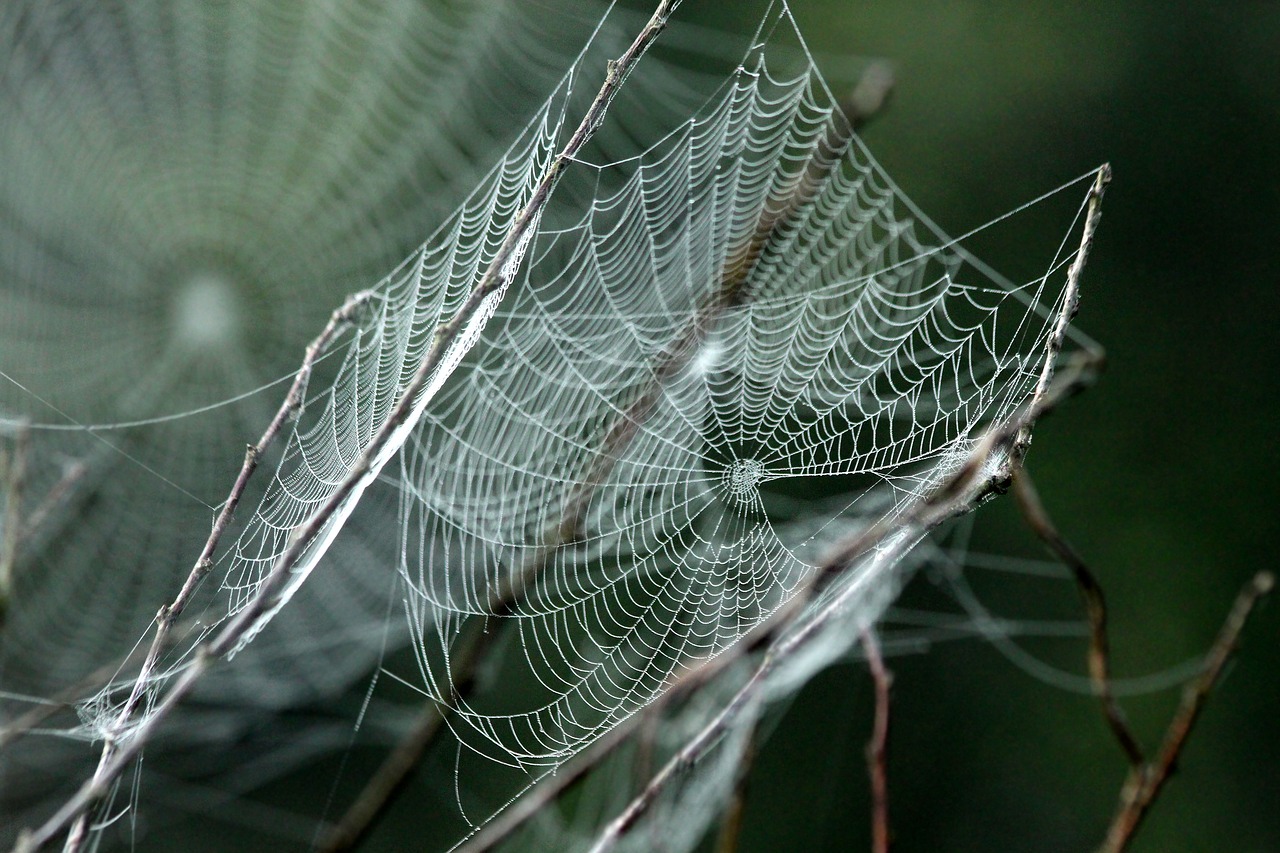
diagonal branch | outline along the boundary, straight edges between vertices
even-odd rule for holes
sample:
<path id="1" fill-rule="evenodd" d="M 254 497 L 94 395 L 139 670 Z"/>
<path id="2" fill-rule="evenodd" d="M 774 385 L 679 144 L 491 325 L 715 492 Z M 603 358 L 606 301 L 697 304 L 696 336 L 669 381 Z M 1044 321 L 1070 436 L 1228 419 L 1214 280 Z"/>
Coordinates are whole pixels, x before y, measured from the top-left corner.
<path id="1" fill-rule="evenodd" d="M 66 847 L 69 852 L 79 850 L 87 834 L 87 809 L 106 794 L 130 762 L 139 755 L 155 728 L 193 688 L 213 661 L 229 654 L 278 606 L 292 570 L 353 497 L 357 495 L 396 449 L 395 441 L 410 422 L 428 385 L 448 356 L 456 354 L 454 345 L 486 307 L 501 296 L 513 276 L 521 255 L 562 172 L 601 125 L 609 105 L 637 61 L 665 27 L 679 0 L 661 0 L 651 18 L 621 57 L 609 63 L 606 79 L 564 147 L 552 160 L 531 193 L 529 201 L 515 219 L 491 263 L 455 315 L 437 329 L 431 345 L 397 403 L 361 455 L 321 508 L 299 528 L 248 604 L 209 641 L 198 646 L 191 662 L 146 718 L 122 742 L 117 734 L 109 734 L 97 772 L 47 822 L 33 832 L 25 833 L 19 843 L 33 849 L 47 843 L 64 828 L 73 823 Z M 132 717 L 155 665 L 151 655 L 112 731 L 121 733 Z M 183 608 L 209 568 L 217 539 L 212 535 L 213 546 L 207 546 L 174 603 Z M 238 499 L 259 459 L 251 447 L 231 497 Z M 311 365 L 305 361 L 294 387 L 304 386 Z M 161 610 L 158 623 L 169 622 L 173 605 Z M 159 626 L 153 648 L 162 647 Z M 229 507 L 223 509 L 229 521 Z"/>
<path id="2" fill-rule="evenodd" d="M 872 853 L 889 853 L 892 841 L 891 825 L 889 815 L 888 780 L 888 742 L 890 719 L 890 695 L 893 677 L 891 672 L 885 666 L 879 643 L 871 628 L 862 632 L 861 643 L 865 651 L 875 690 L 875 712 L 872 736 L 866 747 L 866 756 L 872 797 Z"/>
<path id="3" fill-rule="evenodd" d="M 1206 657 L 1202 673 L 1185 688 L 1181 701 L 1166 731 L 1163 741 L 1153 761 L 1133 763 L 1120 796 L 1120 805 L 1098 853 L 1122 853 L 1128 846 L 1141 823 L 1173 772 L 1198 717 L 1238 644 L 1239 636 L 1258 601 L 1272 591 L 1276 579 L 1270 572 L 1262 571 L 1255 574 L 1238 595 L 1214 643 Z"/>
<path id="4" fill-rule="evenodd" d="M 1110 653 L 1107 626 L 1107 609 L 1102 587 L 1083 559 L 1055 527 L 1043 505 L 1028 472 L 1025 468 L 1016 473 L 1013 479 L 1013 490 L 1027 524 L 1057 558 L 1071 570 L 1085 604 L 1091 635 L 1088 656 L 1088 667 L 1095 692 L 1102 702 L 1107 723 L 1133 766 L 1143 765 L 1145 756 L 1115 697 L 1110 676 Z"/>

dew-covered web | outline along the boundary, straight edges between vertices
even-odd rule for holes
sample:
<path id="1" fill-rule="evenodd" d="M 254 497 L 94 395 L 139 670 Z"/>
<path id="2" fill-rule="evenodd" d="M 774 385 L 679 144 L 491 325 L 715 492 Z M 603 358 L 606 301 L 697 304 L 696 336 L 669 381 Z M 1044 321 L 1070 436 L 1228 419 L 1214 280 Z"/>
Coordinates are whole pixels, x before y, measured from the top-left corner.
<path id="1" fill-rule="evenodd" d="M 252 606 L 265 578 L 323 506 L 344 495 L 216 682 L 226 696 L 271 691 L 266 703 L 284 705 L 328 677 L 345 685 L 388 629 L 411 634 L 418 668 L 408 679 L 440 706 L 457 749 L 458 804 L 469 821 L 496 811 L 505 795 L 469 803 L 461 775 L 476 761 L 513 768 L 524 784 L 541 779 L 657 699 L 681 673 L 724 654 L 810 583 L 828 547 L 862 528 L 903 515 L 961 465 L 985 430 L 1024 408 L 1041 377 L 1069 253 L 1046 260 L 1046 274 L 1019 285 L 1000 279 L 922 216 L 872 158 L 823 83 L 783 1 L 774 3 L 739 65 L 702 106 L 641 153 L 620 154 L 616 134 L 570 163 L 537 227 L 504 268 L 503 285 L 465 323 L 389 442 L 374 444 L 442 326 L 457 316 L 589 98 L 614 47 L 603 28 L 538 109 L 525 111 L 511 147 L 466 174 L 475 187 L 451 215 L 432 218 L 413 199 L 465 138 L 445 132 L 441 158 L 408 156 L 393 141 L 426 133 L 413 85 L 361 83 L 361 74 L 300 79 L 273 58 L 285 50 L 305 56 L 310 5 L 279 14 L 263 8 L 261 29 L 208 14 L 196 28 L 164 15 L 158 55 L 138 49 L 153 25 L 130 4 L 103 13 L 121 35 L 102 43 L 128 111 L 170 110 L 197 129 L 166 161 L 164 132 L 141 134 L 92 105 L 93 88 L 62 111 L 0 130 L 0 142 L 52 170 L 65 159 L 83 164 L 78 190 L 43 209 L 32 186 L 8 191 L 7 243 L 39 247 L 4 255 L 18 285 L 5 299 L 79 306 L 73 272 L 92 268 L 112 284 L 101 296 L 125 327 L 96 320 L 56 328 L 68 351 L 48 364 L 17 322 L 2 368 L 28 381 L 12 408 L 32 410 L 32 370 L 67 376 L 100 346 L 142 375 L 93 362 L 74 385 L 42 396 L 76 422 L 131 421 L 231 398 L 284 374 L 337 299 L 293 310 L 314 280 L 329 294 L 376 280 L 312 379 L 303 409 L 216 561 L 188 628 L 145 686 L 150 701 L 191 664 L 196 646 Z M 191 490 L 199 523 L 174 526 L 194 556 L 234 469 L 215 487 L 169 459 L 193 447 L 183 419 L 151 424 L 164 443 L 128 448 L 170 486 L 117 523 L 153 536 L 146 512 Z M 914 562 L 876 552 L 852 562 L 835 591 L 849 625 L 873 624 Z M 370 10 L 355 4 L 328 26 L 360 36 L 352 67 L 395 65 L 393 45 L 417 3 Z M 473 95 L 483 80 L 476 57 L 507 43 L 450 27 L 409 68 L 434 81 L 433 49 Z M 203 68 L 154 89 L 133 84 L 153 64 L 218 41 L 216 27 L 255 33 Z M 112 588 L 136 638 L 191 562 L 176 562 L 166 584 Z M 82 705 L 81 737 L 103 735 L 130 690 L 125 677 Z M 52 39 L 19 70 L 52 81 L 93 77 Z M 146 248 L 174 233 L 158 270 L 195 257 L 177 297 L 155 297 Z M 406 620 L 350 619 L 348 607 L 396 586 Z M 47 236 L 49 224 L 74 209 L 91 221 L 70 248 Z M 286 286 L 232 299 L 234 274 L 266 281 L 292 259 Z M 171 330 L 147 332 L 157 310 L 202 344 L 175 362 Z M 332 150 L 297 143 L 305 129 L 328 126 L 329 108 L 345 119 Z M 42 6 L 2 18 L 13 41 L 28 44 Z M 283 328 L 294 357 L 240 363 Z M 37 144 L 58 133 L 97 145 L 82 159 Z M 236 419 L 217 435 L 243 443 L 261 423 L 228 404 Z M 511 59 L 523 70 L 552 64 L 533 37 Z M 187 398 L 191 370 L 237 377 Z M 113 552 L 99 535 L 73 551 L 83 565 Z M 97 185 L 95 159 L 142 182 Z M 647 95 L 616 103 L 608 126 L 625 125 Z M 266 341 L 239 324 L 248 311 L 265 313 Z M 497 650 L 483 680 L 472 669 L 475 647 Z M 253 106 L 246 117 L 219 118 L 240 91 Z M 88 12 L 43 24 L 89 32 Z M 34 637 L 51 622 L 48 603 L 21 630 Z M 188 256 L 185 240 L 210 234 L 215 249 Z M 135 211 L 124 200 L 152 192 L 159 201 Z M 278 689 L 278 661 L 301 658 Z M 318 42 L 340 52 L 348 37 L 317 35 Z M 909 530 L 893 541 L 899 555 L 920 536 Z M 266 98 L 256 83 L 277 78 L 279 97 Z M 136 241 L 116 250 L 119 222 Z M 169 539 L 148 560 L 175 553 Z M 370 93 L 414 104 L 388 107 Z M 94 267 L 100 253 L 121 269 Z M 116 409 L 117 396 L 145 403 Z"/>

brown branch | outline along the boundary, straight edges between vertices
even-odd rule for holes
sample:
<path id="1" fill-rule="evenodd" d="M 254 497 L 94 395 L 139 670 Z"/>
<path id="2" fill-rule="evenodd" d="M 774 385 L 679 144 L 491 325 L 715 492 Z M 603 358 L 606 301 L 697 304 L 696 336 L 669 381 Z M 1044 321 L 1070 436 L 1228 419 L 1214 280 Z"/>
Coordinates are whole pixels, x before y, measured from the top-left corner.
<path id="1" fill-rule="evenodd" d="M 1094 692 L 1101 701 L 1107 723 L 1132 766 L 1141 766 L 1145 760 L 1143 751 L 1127 722 L 1126 718 L 1115 697 L 1110 676 L 1110 654 L 1107 621 L 1107 609 L 1102 587 L 1083 559 L 1056 528 L 1043 505 L 1029 473 L 1024 467 L 1013 476 L 1013 491 L 1027 524 L 1053 554 L 1070 569 L 1084 602 L 1090 629 L 1090 641 L 1087 661 Z"/>
<path id="2" fill-rule="evenodd" d="M 1272 590 L 1275 580 L 1270 571 L 1257 572 L 1239 594 L 1205 660 L 1201 674 L 1187 685 L 1155 758 L 1149 762 L 1137 762 L 1131 767 L 1120 796 L 1120 804 L 1098 853 L 1120 853 L 1128 847 L 1141 823 L 1175 769 L 1193 727 L 1206 702 L 1238 644 L 1239 636 L 1258 601 Z"/>
<path id="3" fill-rule="evenodd" d="M 878 642 L 872 630 L 868 629 L 862 632 L 861 640 L 875 688 L 875 711 L 872 737 L 867 745 L 866 756 L 871 790 L 872 808 L 872 853 L 889 853 L 892 841 L 891 827 L 889 815 L 888 772 L 888 744 L 892 675 L 886 668 Z"/>
<path id="4" fill-rule="evenodd" d="M 752 767 L 758 752 L 758 721 L 753 720 L 746 735 L 742 753 L 739 759 L 733 788 L 728 805 L 725 810 L 715 848 L 716 853 L 735 853 L 738 849 Z"/>
<path id="5" fill-rule="evenodd" d="M 1271 590 L 1275 580 L 1269 572 L 1259 572 L 1240 593 L 1206 659 L 1201 674 L 1186 687 L 1178 708 L 1167 729 L 1162 746 L 1154 760 L 1147 760 L 1115 697 L 1111 682 L 1106 603 L 1101 586 L 1083 559 L 1056 528 L 1043 505 L 1025 467 L 1014 474 L 1013 489 L 1028 526 L 1072 573 L 1084 601 L 1090 626 L 1088 667 L 1093 688 L 1102 704 L 1107 723 L 1125 754 L 1131 768 L 1120 796 L 1120 804 L 1098 853 L 1121 853 L 1134 837 L 1138 828 L 1173 771 L 1193 725 L 1234 650 L 1240 633 L 1257 601 Z"/>
<path id="6" fill-rule="evenodd" d="M 10 451 L 0 451 L 0 484 L 5 494 L 5 505 L 0 538 L 0 626 L 4 622 L 13 588 L 13 577 L 20 545 L 23 522 L 22 503 L 26 486 L 26 474 L 30 437 L 30 427 L 24 423 L 16 429 Z"/>
<path id="7" fill-rule="evenodd" d="M 402 426 L 411 418 L 419 399 L 463 329 L 476 317 L 489 299 L 506 287 L 513 272 L 507 269 L 531 234 L 561 173 L 598 129 L 614 96 L 638 60 L 666 26 L 666 21 L 680 0 L 661 0 L 649 21 L 620 58 L 609 63 L 605 81 L 565 146 L 552 160 L 534 188 L 527 203 L 514 220 L 492 262 L 453 317 L 438 328 L 431 345 L 393 409 L 351 469 L 309 521 L 295 529 L 293 539 L 261 583 L 252 600 L 211 640 L 199 646 L 183 673 L 122 745 L 109 733 L 97 771 L 47 822 L 24 838 L 37 848 L 74 821 L 65 849 L 70 853 L 79 849 L 85 837 L 87 808 L 106 794 L 122 771 L 140 752 L 155 728 L 193 688 L 213 661 L 230 653 L 258 624 L 277 604 L 294 568 L 348 500 L 364 486 Z M 184 606 L 201 578 L 211 568 L 212 549 L 207 547 L 174 603 Z M 141 676 L 111 732 L 123 730 L 146 686 L 148 670 Z M 252 446 L 232 494 L 237 500 L 243 489 L 242 483 L 257 465 L 259 455 Z M 157 636 L 171 620 L 173 604 L 158 615 Z M 310 367 L 305 361 L 294 387 L 304 386 Z M 352 305 L 352 299 L 338 313 Z M 229 520 L 229 506 L 223 509 Z"/>

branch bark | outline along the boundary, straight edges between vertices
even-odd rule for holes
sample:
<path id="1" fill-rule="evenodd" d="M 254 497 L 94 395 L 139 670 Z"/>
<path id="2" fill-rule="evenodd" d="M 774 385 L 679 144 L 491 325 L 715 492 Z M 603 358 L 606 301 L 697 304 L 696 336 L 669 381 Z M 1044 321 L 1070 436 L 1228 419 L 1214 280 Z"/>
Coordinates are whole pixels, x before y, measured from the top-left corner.
<path id="1" fill-rule="evenodd" d="M 1186 687 L 1179 705 L 1166 731 L 1162 744 L 1153 760 L 1136 762 L 1132 765 L 1121 792 L 1119 806 L 1098 853 L 1122 853 L 1130 844 L 1142 822 L 1174 771 L 1194 725 L 1238 644 L 1239 636 L 1258 601 L 1270 593 L 1274 586 L 1274 577 L 1270 572 L 1263 571 L 1257 573 L 1239 594 L 1206 658 L 1202 673 Z"/>

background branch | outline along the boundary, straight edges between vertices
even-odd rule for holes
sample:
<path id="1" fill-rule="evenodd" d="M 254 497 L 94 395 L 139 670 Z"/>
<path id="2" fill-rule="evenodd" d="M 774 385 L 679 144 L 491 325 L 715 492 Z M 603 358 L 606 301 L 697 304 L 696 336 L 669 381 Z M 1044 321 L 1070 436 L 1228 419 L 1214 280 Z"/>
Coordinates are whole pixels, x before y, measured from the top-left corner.
<path id="1" fill-rule="evenodd" d="M 879 644 L 872 629 L 866 629 L 861 636 L 861 643 L 866 655 L 875 690 L 875 710 L 873 732 L 865 750 L 871 790 L 872 812 L 872 853 L 889 853 L 891 846 L 891 826 L 889 816 L 889 802 L 887 772 L 888 764 L 888 742 L 892 675 L 886 668 Z"/>
<path id="2" fill-rule="evenodd" d="M 1132 765 L 1121 792 L 1119 808 L 1113 819 L 1099 853 L 1120 853 L 1128 847 L 1141 823 L 1175 769 L 1193 727 L 1232 654 L 1236 651 L 1240 634 L 1259 600 L 1274 588 L 1274 576 L 1268 571 L 1256 573 L 1239 594 L 1206 658 L 1202 673 L 1185 688 L 1179 705 L 1167 729 L 1162 743 L 1154 759 L 1149 762 L 1137 762 Z"/>
<path id="3" fill-rule="evenodd" d="M 1106 604 L 1101 586 L 1083 559 L 1056 528 L 1043 505 L 1025 467 L 1014 474 L 1013 489 L 1028 526 L 1071 571 L 1085 604 L 1090 627 L 1088 667 L 1095 694 L 1099 697 L 1108 726 L 1127 757 L 1130 770 L 1120 796 L 1120 804 L 1098 853 L 1118 853 L 1125 850 L 1174 769 L 1194 724 L 1238 642 L 1239 635 L 1256 603 L 1272 589 L 1275 580 L 1270 572 L 1258 572 L 1238 596 L 1204 662 L 1201 674 L 1187 685 L 1155 760 L 1148 761 L 1116 700 L 1111 681 Z"/>

